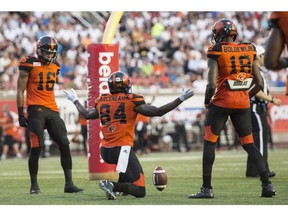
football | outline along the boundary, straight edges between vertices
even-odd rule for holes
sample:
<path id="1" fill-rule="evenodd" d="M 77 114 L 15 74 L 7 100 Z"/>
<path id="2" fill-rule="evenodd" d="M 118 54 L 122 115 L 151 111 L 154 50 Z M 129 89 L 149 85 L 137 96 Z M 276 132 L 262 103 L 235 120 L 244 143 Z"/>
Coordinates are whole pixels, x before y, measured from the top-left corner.
<path id="1" fill-rule="evenodd" d="M 163 191 L 166 187 L 168 179 L 167 176 L 166 172 L 162 167 L 158 166 L 157 166 L 153 172 L 152 179 L 154 185 L 157 189 L 159 191 Z"/>

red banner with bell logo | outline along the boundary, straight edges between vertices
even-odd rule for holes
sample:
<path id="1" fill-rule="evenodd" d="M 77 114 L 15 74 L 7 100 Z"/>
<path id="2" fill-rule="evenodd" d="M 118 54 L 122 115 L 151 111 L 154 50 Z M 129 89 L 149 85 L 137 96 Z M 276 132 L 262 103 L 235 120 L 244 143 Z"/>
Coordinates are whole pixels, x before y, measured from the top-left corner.
<path id="1" fill-rule="evenodd" d="M 93 108 L 95 104 L 95 100 L 100 94 L 109 93 L 108 82 L 108 78 L 111 73 L 119 70 L 119 51 L 118 44 L 92 44 L 88 46 L 89 59 L 88 62 L 88 104 L 89 108 Z M 100 148 L 99 148 L 101 140 L 100 123 L 99 119 L 95 120 L 89 120 L 88 127 L 88 165 L 90 179 L 113 179 L 117 175 L 118 175 L 115 171 L 115 165 L 108 164 L 103 161 L 100 155 Z"/>

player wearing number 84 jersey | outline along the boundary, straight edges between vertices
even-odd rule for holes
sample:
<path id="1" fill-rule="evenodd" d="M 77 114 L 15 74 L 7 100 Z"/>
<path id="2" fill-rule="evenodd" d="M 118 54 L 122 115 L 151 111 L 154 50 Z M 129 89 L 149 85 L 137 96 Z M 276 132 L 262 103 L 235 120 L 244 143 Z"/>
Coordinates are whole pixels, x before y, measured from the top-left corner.
<path id="1" fill-rule="evenodd" d="M 107 180 L 100 181 L 99 186 L 105 192 L 108 199 L 116 199 L 115 192 L 133 195 L 135 197 L 140 198 L 146 196 L 146 188 L 144 174 L 142 167 L 135 153 L 132 148 L 134 141 L 134 130 L 138 113 L 148 117 L 157 116 L 161 116 L 169 112 L 179 106 L 184 101 L 195 95 L 191 89 L 182 90 L 179 97 L 171 102 L 159 107 L 146 104 L 142 95 L 130 93 L 131 85 L 130 80 L 127 74 L 118 70 L 117 72 L 111 73 L 108 79 L 108 85 L 110 93 L 101 95 L 96 99 L 94 108 L 86 109 L 79 101 L 77 95 L 74 91 L 64 91 L 65 96 L 74 103 L 79 112 L 87 119 L 100 119 L 101 123 L 101 131 L 103 135 L 101 142 L 101 146 L 100 150 L 102 159 L 107 163 L 117 165 L 116 170 L 119 174 L 118 182 L 111 182 Z"/>
<path id="2" fill-rule="evenodd" d="M 24 57 L 20 62 L 19 69 L 20 71 L 18 79 L 17 94 L 17 102 L 20 127 L 28 127 L 29 131 L 31 145 L 31 149 L 28 162 L 31 185 L 30 190 L 30 194 L 38 194 L 40 191 L 37 178 L 39 158 L 41 152 L 41 148 L 44 147 L 44 129 L 47 129 L 48 132 L 53 141 L 58 145 L 60 151 L 61 163 L 65 177 L 64 193 L 75 193 L 83 191 L 83 189 L 78 188 L 73 184 L 72 177 L 72 161 L 66 127 L 64 122 L 60 117 L 54 94 L 54 85 L 57 81 L 57 77 L 59 73 L 60 67 L 56 60 L 58 45 L 56 39 L 50 36 L 43 36 L 37 41 L 36 54 L 37 55 Z M 28 116 L 27 120 L 23 115 L 24 98 L 24 93 L 26 91 L 26 101 Z"/>

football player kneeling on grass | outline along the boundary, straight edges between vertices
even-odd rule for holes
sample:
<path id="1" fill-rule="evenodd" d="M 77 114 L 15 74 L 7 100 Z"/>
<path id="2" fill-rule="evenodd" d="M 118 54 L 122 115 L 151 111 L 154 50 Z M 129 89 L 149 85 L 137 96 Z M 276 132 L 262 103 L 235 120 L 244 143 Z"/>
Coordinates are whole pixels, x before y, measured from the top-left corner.
<path id="1" fill-rule="evenodd" d="M 87 119 L 101 119 L 101 131 L 103 135 L 100 148 L 101 156 L 106 163 L 112 164 L 116 164 L 116 170 L 119 174 L 118 182 L 111 182 L 107 180 L 103 180 L 99 182 L 99 186 L 105 193 L 108 199 L 112 200 L 116 199 L 115 193 L 129 194 L 138 198 L 146 196 L 146 189 L 143 169 L 135 153 L 132 148 L 134 141 L 134 131 L 136 119 L 138 113 L 148 117 L 161 116 L 176 108 L 180 104 L 194 95 L 193 91 L 190 89 L 182 89 L 181 95 L 173 101 L 162 106 L 158 107 L 146 104 L 142 95 L 130 93 L 131 85 L 130 80 L 127 74 L 120 71 L 118 71 L 111 74 L 108 79 L 108 83 L 110 94 L 103 94 L 98 97 L 95 102 L 95 106 L 91 109 L 87 110 L 79 101 L 77 95 L 73 89 L 70 91 L 64 91 L 64 95 L 71 101 L 73 102 L 80 113 Z"/>

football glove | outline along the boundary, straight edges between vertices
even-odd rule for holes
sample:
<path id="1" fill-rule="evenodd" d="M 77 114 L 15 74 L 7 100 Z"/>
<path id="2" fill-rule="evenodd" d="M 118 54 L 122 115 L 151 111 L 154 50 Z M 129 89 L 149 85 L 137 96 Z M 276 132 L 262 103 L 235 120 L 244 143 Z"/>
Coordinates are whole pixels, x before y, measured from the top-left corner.
<path id="1" fill-rule="evenodd" d="M 64 96 L 69 100 L 73 102 L 73 103 L 78 100 L 78 97 L 74 89 L 72 87 L 70 92 L 69 92 L 65 90 L 63 90 Z"/>
<path id="2" fill-rule="evenodd" d="M 194 92 L 190 89 L 186 89 L 182 88 L 182 90 L 180 94 L 179 99 L 182 101 L 184 101 L 190 98 L 194 95 Z"/>
<path id="3" fill-rule="evenodd" d="M 19 116 L 18 121 L 20 126 L 23 127 L 27 127 L 28 126 L 27 121 L 27 119 L 23 116 Z"/>

